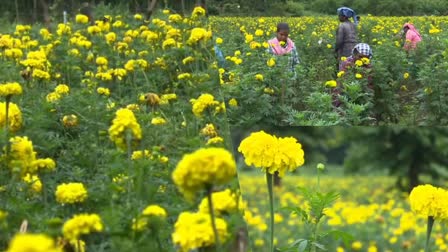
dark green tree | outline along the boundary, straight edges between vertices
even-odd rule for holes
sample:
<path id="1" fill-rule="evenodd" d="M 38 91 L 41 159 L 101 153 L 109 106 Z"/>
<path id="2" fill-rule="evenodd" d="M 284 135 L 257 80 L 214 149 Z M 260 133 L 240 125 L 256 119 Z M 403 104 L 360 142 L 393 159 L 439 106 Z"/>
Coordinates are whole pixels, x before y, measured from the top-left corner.
<path id="1" fill-rule="evenodd" d="M 347 133 L 347 140 L 351 142 L 345 161 L 345 167 L 348 172 L 360 172 L 373 173 L 385 171 L 390 175 L 396 176 L 397 180 L 396 184 L 400 189 L 410 191 L 416 186 L 422 183 L 438 184 L 439 179 L 448 178 L 448 128 L 444 127 L 407 127 L 388 127 L 355 127 L 350 129 Z"/>

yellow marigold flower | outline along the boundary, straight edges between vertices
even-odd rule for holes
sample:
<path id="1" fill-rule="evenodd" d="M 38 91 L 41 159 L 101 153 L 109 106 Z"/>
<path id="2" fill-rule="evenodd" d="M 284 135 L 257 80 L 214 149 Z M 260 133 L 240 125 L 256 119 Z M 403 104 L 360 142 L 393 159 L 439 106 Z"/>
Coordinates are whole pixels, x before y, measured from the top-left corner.
<path id="1" fill-rule="evenodd" d="M 211 124 L 206 124 L 206 126 L 205 127 L 201 129 L 200 133 L 203 135 L 210 137 L 214 137 L 218 135 L 213 124 L 209 123 Z"/>
<path id="2" fill-rule="evenodd" d="M 81 14 L 77 14 L 75 18 L 76 23 L 80 23 L 84 24 L 88 23 L 89 19 L 86 15 Z"/>
<path id="3" fill-rule="evenodd" d="M 46 101 L 50 103 L 54 103 L 60 100 L 61 99 L 61 95 L 59 93 L 55 92 L 53 92 L 49 93 L 46 97 Z"/>
<path id="4" fill-rule="evenodd" d="M 189 63 L 194 61 L 194 58 L 191 56 L 189 56 L 185 58 L 182 60 L 183 65 L 184 64 L 185 65 Z"/>
<path id="5" fill-rule="evenodd" d="M 164 95 L 160 96 L 160 103 L 158 104 L 168 104 L 170 100 L 175 100 L 177 99 L 177 95 L 175 94 L 162 94 Z"/>
<path id="6" fill-rule="evenodd" d="M 212 36 L 212 35 L 211 31 L 207 31 L 206 29 L 202 28 L 197 28 L 197 27 L 192 29 L 189 39 L 187 41 L 188 44 L 190 45 L 198 43 L 200 41 L 205 41 L 211 38 Z"/>
<path id="7" fill-rule="evenodd" d="M 58 185 L 55 192 L 56 200 L 58 203 L 65 204 L 71 204 L 84 202 L 87 197 L 88 197 L 88 193 L 86 189 L 82 183 L 64 183 L 59 185 Z"/>
<path id="8" fill-rule="evenodd" d="M 141 151 L 135 151 L 132 153 L 131 160 L 136 160 L 141 159 L 145 157 L 146 158 L 151 158 L 152 156 L 151 152 L 148 150 L 145 150 Z"/>
<path id="9" fill-rule="evenodd" d="M 343 56 L 341 57 L 341 61 L 346 61 L 347 59 L 347 57 Z"/>
<path id="10" fill-rule="evenodd" d="M 109 72 L 100 72 L 96 74 L 95 73 L 95 78 L 105 81 L 109 81 L 113 79 L 111 72 L 107 71 Z"/>
<path id="11" fill-rule="evenodd" d="M 22 114 L 20 109 L 15 103 L 9 102 L 8 113 L 8 119 L 9 129 L 11 132 L 15 132 L 21 128 L 22 126 Z M 6 103 L 4 102 L 0 102 L 0 127 L 5 127 L 6 121 Z"/>
<path id="12" fill-rule="evenodd" d="M 169 160 L 169 158 L 165 156 L 161 156 L 159 159 L 160 162 L 163 163 L 167 163 Z"/>
<path id="13" fill-rule="evenodd" d="M 42 190 L 42 183 L 38 176 L 36 175 L 32 175 L 28 173 L 22 178 L 22 180 L 30 185 L 32 190 L 37 193 L 40 193 Z"/>
<path id="14" fill-rule="evenodd" d="M 51 171 L 55 170 L 56 166 L 56 164 L 54 160 L 50 158 L 47 158 L 43 159 L 37 159 L 32 161 L 30 165 L 34 168 L 31 170 L 44 170 Z"/>
<path id="15" fill-rule="evenodd" d="M 325 86 L 333 88 L 337 86 L 337 82 L 335 80 L 331 80 L 326 82 L 325 81 Z"/>
<path id="16" fill-rule="evenodd" d="M 134 15 L 134 19 L 137 20 L 142 20 L 142 15 L 137 13 L 137 14 Z"/>
<path id="17" fill-rule="evenodd" d="M 71 32 L 71 27 L 67 24 L 59 23 L 61 24 L 58 24 L 56 33 L 60 36 L 64 35 L 65 34 L 70 34 Z"/>
<path id="18" fill-rule="evenodd" d="M 195 116 L 200 117 L 201 117 L 204 110 L 208 108 L 209 107 L 219 106 L 221 104 L 217 101 L 215 101 L 213 95 L 209 94 L 205 93 L 207 94 L 202 94 L 197 98 L 199 99 L 191 99 L 190 101 L 192 104 L 192 111 Z"/>
<path id="19" fill-rule="evenodd" d="M 186 79 L 190 79 L 191 78 L 191 74 L 189 73 L 182 73 L 177 76 L 178 80 Z"/>
<path id="20" fill-rule="evenodd" d="M 256 74 L 255 77 L 255 79 L 259 81 L 263 81 L 264 80 L 264 76 L 261 74 Z"/>
<path id="21" fill-rule="evenodd" d="M 171 16 L 170 14 L 168 18 L 169 22 L 170 22 L 174 23 L 182 21 L 182 16 L 178 14 L 171 14 Z"/>
<path id="22" fill-rule="evenodd" d="M 212 195 L 212 199 L 213 207 L 215 212 L 218 216 L 222 214 L 234 212 L 238 210 L 237 205 L 237 198 L 235 194 L 230 189 L 226 189 L 226 190 L 218 192 L 213 192 Z M 208 203 L 209 205 L 208 199 L 207 197 L 203 198 L 199 206 L 199 212 L 206 214 L 209 214 L 209 208 Z"/>
<path id="23" fill-rule="evenodd" d="M 25 135 L 25 137 L 15 136 L 10 139 L 10 152 L 11 160 L 10 165 L 14 171 L 17 168 L 23 177 L 27 173 L 35 174 L 37 166 L 32 166 L 32 162 L 36 160 L 36 156 L 37 154 L 34 150 L 32 143 Z"/>
<path id="24" fill-rule="evenodd" d="M 6 251 L 7 252 L 63 252 L 62 248 L 57 248 L 56 244 L 52 238 L 46 235 L 42 234 L 18 233 L 12 238 Z"/>
<path id="25" fill-rule="evenodd" d="M 187 198 L 191 198 L 198 191 L 206 188 L 212 185 L 218 185 L 226 183 L 235 177 L 236 173 L 236 164 L 231 153 L 225 149 L 221 148 L 202 148 L 192 153 L 185 154 L 179 162 L 172 174 L 172 179 L 179 189 Z"/>
<path id="26" fill-rule="evenodd" d="M 165 209 L 157 205 L 149 205 L 142 211 L 142 215 L 145 216 L 155 216 L 163 218 L 167 217 L 167 213 Z"/>
<path id="27" fill-rule="evenodd" d="M 410 75 L 409 73 L 405 72 L 403 75 L 404 80 L 405 79 L 408 79 Z"/>
<path id="28" fill-rule="evenodd" d="M 358 80 L 359 79 L 363 78 L 363 75 L 359 73 L 356 73 L 355 76 Z"/>
<path id="29" fill-rule="evenodd" d="M 152 119 L 151 122 L 152 125 L 161 125 L 166 124 L 166 120 L 164 118 L 160 117 L 156 117 Z"/>
<path id="30" fill-rule="evenodd" d="M 353 250 L 358 251 L 363 247 L 363 245 L 360 241 L 356 241 L 354 242 L 353 242 L 351 247 L 352 247 Z"/>
<path id="31" fill-rule="evenodd" d="M 274 94 L 275 91 L 271 88 L 265 87 L 267 88 L 264 88 L 263 92 L 264 90 L 264 93 L 270 94 Z"/>
<path id="32" fill-rule="evenodd" d="M 215 44 L 219 44 L 218 45 L 223 43 L 223 39 L 219 37 L 217 38 L 216 38 L 215 42 L 217 43 Z"/>
<path id="33" fill-rule="evenodd" d="M 106 88 L 101 87 L 97 88 L 97 93 L 101 95 L 108 96 L 110 96 L 110 90 L 107 88 Z"/>
<path id="34" fill-rule="evenodd" d="M 61 95 L 65 95 L 69 93 L 70 89 L 68 85 L 64 84 L 60 84 L 55 88 L 55 92 Z"/>
<path id="35" fill-rule="evenodd" d="M 356 60 L 355 63 L 356 66 L 360 67 L 364 65 L 363 61 L 361 60 Z"/>
<path id="36" fill-rule="evenodd" d="M 75 215 L 64 223 L 62 230 L 64 237 L 69 240 L 75 240 L 79 239 L 81 235 L 85 235 L 89 234 L 93 232 L 100 232 L 104 229 L 102 221 L 99 215 L 95 214 L 79 214 Z"/>
<path id="37" fill-rule="evenodd" d="M 164 14 L 170 14 L 170 10 L 169 9 L 165 9 L 161 12 Z"/>
<path id="38" fill-rule="evenodd" d="M 206 145 L 211 145 L 221 143 L 225 142 L 223 141 L 225 140 L 221 137 L 218 136 L 211 138 L 207 141 Z"/>
<path id="39" fill-rule="evenodd" d="M 141 128 L 136 119 L 133 112 L 128 109 L 119 109 L 116 113 L 116 115 L 109 130 L 109 134 L 110 138 L 119 148 L 123 149 L 127 149 L 126 142 L 126 132 L 130 132 L 132 135 L 132 139 L 135 141 L 141 140 L 142 136 Z"/>
<path id="40" fill-rule="evenodd" d="M 263 36 L 264 35 L 264 31 L 260 29 L 258 29 L 255 31 L 255 35 L 258 36 Z"/>
<path id="41" fill-rule="evenodd" d="M 177 43 L 176 40 L 173 39 L 173 38 L 170 38 L 166 39 L 164 42 L 163 40 L 162 47 L 164 49 L 171 47 L 175 47 Z"/>
<path id="42" fill-rule="evenodd" d="M 192 18 L 196 18 L 201 16 L 205 16 L 206 12 L 205 9 L 199 6 L 198 6 L 194 8 L 192 12 Z"/>
<path id="43" fill-rule="evenodd" d="M 20 84 L 16 82 L 7 82 L 9 83 L 0 84 L 0 96 L 4 96 L 19 95 L 23 93 L 22 88 Z"/>
<path id="44" fill-rule="evenodd" d="M 70 49 L 68 53 L 69 53 L 69 55 L 75 56 L 75 57 L 79 55 L 80 55 L 80 53 L 78 49 L 76 48 L 72 48 L 74 49 Z"/>
<path id="45" fill-rule="evenodd" d="M 254 40 L 254 36 L 251 34 L 246 34 L 245 37 L 245 43 L 249 44 L 250 43 Z"/>
<path id="46" fill-rule="evenodd" d="M 362 62 L 366 65 L 370 64 L 370 59 L 366 57 L 363 57 L 362 60 Z"/>
<path id="47" fill-rule="evenodd" d="M 276 63 L 274 58 L 270 58 L 267 62 L 267 66 L 271 67 L 275 66 Z"/>
<path id="48" fill-rule="evenodd" d="M 96 64 L 101 66 L 108 65 L 108 61 L 107 58 L 103 57 L 97 57 L 96 60 Z"/>
<path id="49" fill-rule="evenodd" d="M 249 166 L 253 165 L 272 174 L 277 171 L 279 172 L 279 176 L 282 178 L 287 170 L 293 171 L 304 164 L 304 152 L 300 143 L 298 143 L 296 139 L 292 137 L 281 138 L 268 134 L 263 131 L 259 131 L 251 134 L 251 135 L 243 140 L 237 150 L 242 153 L 245 159 L 245 163 Z"/>
<path id="50" fill-rule="evenodd" d="M 337 77 L 340 78 L 344 76 L 345 72 L 346 71 L 340 71 L 337 73 Z"/>
<path id="51" fill-rule="evenodd" d="M 21 49 L 17 48 L 13 48 L 9 49 L 6 49 L 5 52 L 4 51 L 6 57 L 11 58 L 18 59 L 22 57 L 23 55 L 23 53 Z"/>
<path id="52" fill-rule="evenodd" d="M 229 100 L 229 105 L 234 107 L 238 106 L 238 103 L 236 99 L 234 98 L 233 98 Z"/>
<path id="53" fill-rule="evenodd" d="M 139 100 L 142 102 L 146 102 L 148 104 L 152 106 L 155 106 L 161 103 L 161 99 L 157 94 L 153 93 L 149 93 L 142 95 Z"/>
<path id="54" fill-rule="evenodd" d="M 410 207 L 413 212 L 420 216 L 427 217 L 432 217 L 435 219 L 440 219 L 444 220 L 448 218 L 448 192 L 444 189 L 432 186 L 432 185 L 427 184 L 425 185 L 420 185 L 413 188 L 409 196 Z"/>
<path id="55" fill-rule="evenodd" d="M 34 69 L 32 73 L 32 77 L 37 79 L 44 80 L 49 80 L 51 76 L 50 75 L 48 72 L 38 69 Z"/>
<path id="56" fill-rule="evenodd" d="M 209 214 L 200 213 L 182 212 L 179 216 L 177 221 L 174 225 L 174 231 L 172 235 L 173 243 L 180 248 L 180 252 L 186 252 L 199 249 L 200 248 L 213 246 L 215 242 L 215 238 L 211 222 L 211 218 Z M 225 242 L 230 236 L 227 229 L 227 224 L 223 218 L 216 218 L 215 221 L 216 227 L 220 242 Z"/>
<path id="57" fill-rule="evenodd" d="M 330 48 L 331 50 L 332 46 L 331 44 L 327 44 L 326 46 L 329 50 Z"/>
<path id="58" fill-rule="evenodd" d="M 105 35 L 105 40 L 106 38 L 107 43 L 112 43 L 116 41 L 116 34 L 114 32 L 110 32 Z"/>

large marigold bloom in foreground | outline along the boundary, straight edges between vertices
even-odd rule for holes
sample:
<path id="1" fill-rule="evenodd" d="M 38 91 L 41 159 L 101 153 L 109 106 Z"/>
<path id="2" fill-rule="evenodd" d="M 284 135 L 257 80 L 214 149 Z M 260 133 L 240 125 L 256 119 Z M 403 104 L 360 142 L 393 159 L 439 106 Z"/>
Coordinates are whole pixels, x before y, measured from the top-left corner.
<path id="1" fill-rule="evenodd" d="M 124 109 L 120 109 L 116 112 L 116 116 L 112 123 L 111 127 L 109 128 L 109 132 L 110 138 L 118 147 L 122 149 L 126 149 L 126 135 L 125 133 L 128 129 L 132 134 L 133 140 L 141 140 L 142 136 L 141 128 L 136 119 L 133 112 L 131 110 L 123 108 Z"/>
<path id="2" fill-rule="evenodd" d="M 188 197 L 191 197 L 198 191 L 214 185 L 227 183 L 236 176 L 236 164 L 230 152 L 222 148 L 202 148 L 190 154 L 184 155 L 177 165 L 177 166 L 172 175 L 173 180 L 183 194 Z"/>
<path id="3" fill-rule="evenodd" d="M 188 252 L 200 248 L 215 246 L 215 237 L 211 222 L 211 218 L 209 214 L 199 213 L 184 212 L 180 214 L 178 219 L 174 226 L 175 230 L 172 235 L 173 243 L 178 246 L 181 252 Z M 227 224 L 224 219 L 216 218 L 215 220 L 217 232 L 221 243 L 227 240 L 229 236 L 227 229 Z"/>
<path id="4" fill-rule="evenodd" d="M 410 205 L 412 211 L 419 215 L 427 217 L 432 217 L 435 219 L 448 219 L 448 191 L 441 188 L 438 188 L 428 184 L 415 187 L 411 192 L 409 196 Z"/>
<path id="5" fill-rule="evenodd" d="M 63 252 L 63 250 L 57 247 L 53 239 L 45 235 L 41 234 L 35 234 L 19 233 L 14 236 L 10 242 L 8 248 L 5 252 Z"/>
<path id="6" fill-rule="evenodd" d="M 79 214 L 74 216 L 64 223 L 62 230 L 64 236 L 68 241 L 79 239 L 79 236 L 89 234 L 93 232 L 101 232 L 104 228 L 100 216 L 96 214 Z"/>
<path id="7" fill-rule="evenodd" d="M 264 131 L 260 131 L 251 134 L 251 135 L 243 140 L 237 150 L 242 153 L 245 159 L 245 163 L 249 166 L 252 165 L 263 170 L 266 170 L 273 175 L 277 170 L 281 178 L 287 170 L 292 171 L 304 164 L 304 152 L 300 143 L 293 137 L 279 138 L 266 133 Z"/>
<path id="8" fill-rule="evenodd" d="M 15 103 L 9 102 L 8 113 L 8 120 L 9 128 L 12 132 L 16 132 L 18 130 L 22 127 L 22 114 L 20 109 Z M 6 103 L 1 101 L 0 106 L 0 127 L 4 127 L 6 123 Z"/>

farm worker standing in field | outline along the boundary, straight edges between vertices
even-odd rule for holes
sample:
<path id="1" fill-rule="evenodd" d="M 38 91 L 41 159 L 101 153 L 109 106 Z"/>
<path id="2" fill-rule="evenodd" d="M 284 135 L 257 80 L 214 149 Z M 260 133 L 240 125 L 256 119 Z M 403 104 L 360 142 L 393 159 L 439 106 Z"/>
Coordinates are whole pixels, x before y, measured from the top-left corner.
<path id="1" fill-rule="evenodd" d="M 404 41 L 404 45 L 403 48 L 407 51 L 411 50 L 416 48 L 417 44 L 422 41 L 422 37 L 421 36 L 413 24 L 407 23 L 406 22 L 403 26 Z"/>
<path id="2" fill-rule="evenodd" d="M 295 46 L 294 42 L 288 37 L 290 29 L 288 23 L 278 23 L 277 28 L 276 37 L 268 40 L 269 48 L 268 47 L 269 52 L 275 55 L 280 56 L 285 55 L 289 56 L 289 65 L 290 69 L 294 74 L 294 79 L 296 78 L 296 74 L 295 69 L 296 65 L 300 63 L 298 53 Z"/>
<path id="3" fill-rule="evenodd" d="M 346 57 L 350 56 L 352 51 L 354 47 L 357 43 L 357 38 L 356 27 L 359 18 L 353 10 L 349 8 L 345 7 L 340 7 L 342 8 L 337 9 L 338 16 L 341 23 L 338 28 L 336 34 L 336 38 L 335 55 L 337 55 L 339 70 L 341 66 L 341 57 Z M 350 22 L 350 18 L 353 18 L 355 23 Z"/>

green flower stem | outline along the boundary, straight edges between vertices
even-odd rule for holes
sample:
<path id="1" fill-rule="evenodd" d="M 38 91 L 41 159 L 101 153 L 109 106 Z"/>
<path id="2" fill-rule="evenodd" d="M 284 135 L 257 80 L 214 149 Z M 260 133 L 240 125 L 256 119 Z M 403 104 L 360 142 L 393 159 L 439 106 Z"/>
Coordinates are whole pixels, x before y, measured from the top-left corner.
<path id="1" fill-rule="evenodd" d="M 9 137 L 10 133 L 9 128 L 9 107 L 11 96 L 9 95 L 7 96 L 6 97 L 6 103 L 5 108 L 6 106 L 5 117 L 5 128 L 6 146 L 6 151 L 7 163 L 9 160 L 9 156 L 10 148 Z"/>
<path id="2" fill-rule="evenodd" d="M 320 169 L 317 169 L 317 191 L 320 192 L 320 173 L 321 173 Z"/>
<path id="3" fill-rule="evenodd" d="M 221 251 L 221 248 L 218 233 L 215 221 L 215 216 L 212 199 L 212 186 L 208 186 L 207 189 L 207 195 L 209 211 L 211 219 L 213 231 L 214 232 L 216 248 L 216 251 Z"/>
<path id="4" fill-rule="evenodd" d="M 427 234 L 425 246 L 425 252 L 429 252 L 430 251 L 429 246 L 430 237 L 432 230 L 433 225 L 435 221 L 433 217 L 432 216 L 428 216 L 427 227 Z"/>
<path id="5" fill-rule="evenodd" d="M 274 211 L 273 192 L 273 174 L 271 174 L 267 171 L 266 170 L 266 175 L 268 191 L 269 195 L 270 213 L 270 247 L 269 251 L 272 252 L 274 252 Z"/>

